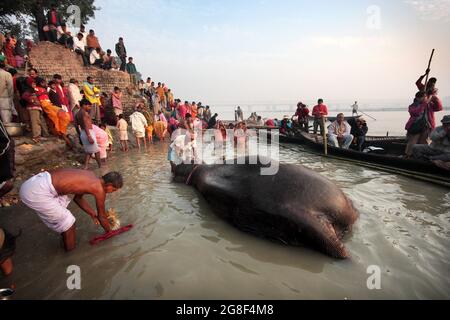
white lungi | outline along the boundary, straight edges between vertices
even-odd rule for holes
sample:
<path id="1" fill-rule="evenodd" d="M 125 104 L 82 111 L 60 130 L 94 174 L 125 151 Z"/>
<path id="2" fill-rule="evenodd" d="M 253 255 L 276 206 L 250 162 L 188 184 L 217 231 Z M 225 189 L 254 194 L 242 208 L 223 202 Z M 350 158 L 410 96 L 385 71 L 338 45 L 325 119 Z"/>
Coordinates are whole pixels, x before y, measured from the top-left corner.
<path id="1" fill-rule="evenodd" d="M 71 201 L 68 196 L 59 196 L 52 183 L 51 175 L 47 172 L 43 172 L 27 180 L 21 187 L 20 192 L 21 201 L 28 207 L 34 210 L 43 222 L 52 230 L 60 234 L 69 230 L 74 224 L 76 220 L 72 213 L 67 208 Z"/>

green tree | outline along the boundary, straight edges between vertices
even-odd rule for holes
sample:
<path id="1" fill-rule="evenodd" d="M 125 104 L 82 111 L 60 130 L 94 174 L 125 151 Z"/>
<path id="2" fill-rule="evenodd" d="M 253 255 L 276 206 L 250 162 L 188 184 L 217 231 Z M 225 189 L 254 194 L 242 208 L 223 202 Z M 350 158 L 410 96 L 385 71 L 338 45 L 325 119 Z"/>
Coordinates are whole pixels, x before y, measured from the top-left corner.
<path id="1" fill-rule="evenodd" d="M 86 24 L 90 19 L 95 17 L 95 11 L 101 9 L 95 6 L 94 1 L 96 0 L 1 0 L 0 15 L 0 32 L 5 33 L 9 32 L 17 36 L 22 37 L 25 35 L 30 35 L 37 39 L 37 26 L 39 21 L 46 20 L 46 14 L 53 4 L 57 6 L 59 12 L 64 19 L 68 18 L 73 14 L 66 10 L 72 5 L 78 6 L 80 9 L 80 13 L 81 23 Z"/>

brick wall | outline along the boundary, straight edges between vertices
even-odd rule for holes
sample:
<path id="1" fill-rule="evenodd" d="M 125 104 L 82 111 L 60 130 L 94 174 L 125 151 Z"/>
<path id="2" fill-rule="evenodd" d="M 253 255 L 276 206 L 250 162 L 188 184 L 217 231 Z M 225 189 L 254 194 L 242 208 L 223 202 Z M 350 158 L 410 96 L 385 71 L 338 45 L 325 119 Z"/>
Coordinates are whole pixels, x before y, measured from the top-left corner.
<path id="1" fill-rule="evenodd" d="M 72 77 L 76 79 L 82 84 L 90 75 L 95 79 L 95 83 L 101 90 L 109 95 L 115 86 L 121 88 L 123 93 L 123 103 L 125 113 L 129 114 L 137 101 L 137 98 L 129 94 L 127 88 L 133 88 L 130 77 L 127 73 L 113 70 L 108 71 L 93 67 L 84 67 L 81 57 L 60 45 L 55 44 L 48 42 L 41 42 L 34 47 L 30 53 L 30 61 L 33 67 L 37 69 L 40 76 L 48 80 L 52 78 L 54 74 L 60 74 L 63 78 L 63 80 L 67 85 Z"/>

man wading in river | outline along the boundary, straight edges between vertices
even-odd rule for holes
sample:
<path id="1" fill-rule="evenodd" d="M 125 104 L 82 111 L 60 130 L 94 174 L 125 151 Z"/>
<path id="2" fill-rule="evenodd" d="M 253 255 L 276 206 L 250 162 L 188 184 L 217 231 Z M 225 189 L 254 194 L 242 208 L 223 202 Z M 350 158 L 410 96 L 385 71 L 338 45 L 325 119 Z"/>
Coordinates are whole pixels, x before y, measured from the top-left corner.
<path id="1" fill-rule="evenodd" d="M 123 187 L 123 179 L 120 173 L 114 172 L 109 173 L 101 178 L 96 177 L 94 173 L 88 171 L 72 169 L 62 169 L 38 174 L 27 181 L 23 184 L 20 190 L 20 196 L 23 203 L 30 208 L 34 210 L 42 221 L 52 230 L 62 235 L 65 249 L 68 252 L 76 248 L 76 233 L 75 218 L 67 208 L 71 201 L 68 196 L 73 194 L 75 196 L 73 200 L 81 209 L 91 216 L 96 226 L 101 225 L 106 233 L 111 232 L 111 227 L 106 215 L 105 204 L 106 195 L 117 191 Z M 88 202 L 84 199 L 84 195 L 93 195 L 96 201 L 97 213 L 91 208 Z"/>
<path id="2" fill-rule="evenodd" d="M 93 129 L 92 119 L 89 115 L 92 105 L 88 100 L 84 99 L 80 102 L 81 109 L 75 117 L 75 126 L 79 126 L 80 136 L 81 141 L 86 155 L 85 160 L 85 169 L 87 170 L 89 166 L 89 161 L 92 155 L 95 155 L 95 159 L 100 169 L 101 167 L 100 154 L 100 150 L 98 146 L 95 133 Z"/>

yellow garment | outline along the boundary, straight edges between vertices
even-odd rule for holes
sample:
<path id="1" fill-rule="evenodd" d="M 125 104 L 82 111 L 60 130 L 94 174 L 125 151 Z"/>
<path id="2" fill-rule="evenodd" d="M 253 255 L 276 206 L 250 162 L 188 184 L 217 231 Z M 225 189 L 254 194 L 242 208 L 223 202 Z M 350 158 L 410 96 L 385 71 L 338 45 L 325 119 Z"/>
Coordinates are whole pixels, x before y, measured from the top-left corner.
<path id="1" fill-rule="evenodd" d="M 170 104 L 173 104 L 174 102 L 174 96 L 172 92 L 168 92 L 168 100 Z"/>
<path id="2" fill-rule="evenodd" d="M 54 124 L 56 133 L 59 134 L 66 135 L 67 131 L 67 127 L 71 120 L 70 118 L 70 114 L 64 111 L 60 108 L 56 106 L 53 105 L 50 101 L 51 100 L 41 100 L 41 106 L 43 110 L 47 115 L 48 117 L 52 122 Z"/>
<path id="3" fill-rule="evenodd" d="M 158 87 L 156 90 L 158 95 L 160 99 L 160 102 L 165 101 L 166 97 L 165 99 L 165 92 L 163 87 Z"/>
<path id="4" fill-rule="evenodd" d="M 108 137 L 108 142 L 109 144 L 113 144 L 114 143 L 114 139 L 112 134 L 110 130 L 108 129 L 110 128 L 106 128 L 105 132 L 107 133 Z"/>
<path id="5" fill-rule="evenodd" d="M 149 125 L 146 129 L 148 136 L 149 137 L 151 138 L 153 135 L 154 129 L 153 125 Z"/>
<path id="6" fill-rule="evenodd" d="M 154 123 L 154 130 L 157 137 L 162 140 L 164 138 L 167 128 L 167 123 L 166 123 L 162 121 L 158 121 Z"/>
<path id="7" fill-rule="evenodd" d="M 86 98 L 89 102 L 93 104 L 97 104 L 99 107 L 101 104 L 101 103 L 99 95 L 101 91 L 96 87 L 94 86 L 92 91 L 89 85 L 85 83 L 83 86 L 83 91 Z"/>

